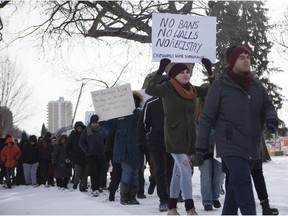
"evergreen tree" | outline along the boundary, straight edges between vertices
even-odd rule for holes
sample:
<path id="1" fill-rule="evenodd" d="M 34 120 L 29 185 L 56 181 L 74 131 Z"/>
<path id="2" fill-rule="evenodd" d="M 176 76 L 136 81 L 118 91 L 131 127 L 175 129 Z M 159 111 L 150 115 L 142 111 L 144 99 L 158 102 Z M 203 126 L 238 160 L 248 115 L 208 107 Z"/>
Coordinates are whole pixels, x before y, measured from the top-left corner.
<path id="1" fill-rule="evenodd" d="M 42 125 L 41 131 L 41 135 L 43 138 L 45 134 L 47 131 L 47 127 L 46 129 L 44 122 Z"/>
<path id="2" fill-rule="evenodd" d="M 213 16 L 217 17 L 217 58 L 219 61 L 215 66 L 215 72 L 216 78 L 221 73 L 226 66 L 226 56 L 225 54 L 226 50 L 229 46 L 243 44 L 251 49 L 251 62 L 252 70 L 255 71 L 257 76 L 267 89 L 277 110 L 282 108 L 282 95 L 278 92 L 282 89 L 271 82 L 267 76 L 272 72 L 279 71 L 277 68 L 269 68 L 268 65 L 269 61 L 268 56 L 272 46 L 272 42 L 267 39 L 267 32 L 269 27 L 266 15 L 268 9 L 264 9 L 264 3 L 260 1 L 231 1 L 227 2 L 219 1 L 215 2 L 213 1 L 209 1 L 206 13 L 209 16 Z"/>

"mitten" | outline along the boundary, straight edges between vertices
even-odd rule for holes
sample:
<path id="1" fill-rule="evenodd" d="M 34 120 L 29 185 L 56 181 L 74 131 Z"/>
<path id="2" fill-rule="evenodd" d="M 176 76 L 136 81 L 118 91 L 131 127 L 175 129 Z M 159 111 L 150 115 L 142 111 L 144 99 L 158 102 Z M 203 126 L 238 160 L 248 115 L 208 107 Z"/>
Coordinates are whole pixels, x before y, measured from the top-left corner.
<path id="1" fill-rule="evenodd" d="M 201 155 L 195 154 L 197 155 L 192 155 L 191 158 L 191 162 L 192 166 L 199 166 L 203 164 L 203 156 Z"/>
<path id="2" fill-rule="evenodd" d="M 266 122 L 266 126 L 268 130 L 271 134 L 275 134 L 278 127 L 278 121 L 274 119 L 270 118 L 272 119 L 267 119 Z"/>
<path id="3" fill-rule="evenodd" d="M 166 58 L 162 59 L 161 59 L 159 67 L 157 73 L 158 75 L 162 75 L 165 70 L 166 66 L 170 64 L 171 62 L 171 60 Z"/>

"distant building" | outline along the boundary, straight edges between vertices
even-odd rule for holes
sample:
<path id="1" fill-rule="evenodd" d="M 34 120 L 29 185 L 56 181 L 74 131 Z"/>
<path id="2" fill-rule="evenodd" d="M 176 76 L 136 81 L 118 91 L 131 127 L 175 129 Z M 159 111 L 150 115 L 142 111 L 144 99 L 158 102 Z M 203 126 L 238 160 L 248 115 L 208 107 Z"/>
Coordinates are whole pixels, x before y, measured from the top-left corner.
<path id="1" fill-rule="evenodd" d="M 72 123 L 72 103 L 69 101 L 64 101 L 64 97 L 59 97 L 59 100 L 57 101 L 50 101 L 48 104 L 48 130 L 52 133 L 53 133 L 57 132 L 60 128 L 70 126 Z"/>

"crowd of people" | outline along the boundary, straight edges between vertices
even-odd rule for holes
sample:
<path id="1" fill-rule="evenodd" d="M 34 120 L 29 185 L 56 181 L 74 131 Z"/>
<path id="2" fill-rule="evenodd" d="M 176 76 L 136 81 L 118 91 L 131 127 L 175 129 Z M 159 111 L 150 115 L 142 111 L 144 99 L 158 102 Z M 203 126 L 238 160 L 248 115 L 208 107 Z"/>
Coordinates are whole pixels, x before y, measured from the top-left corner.
<path id="1" fill-rule="evenodd" d="M 222 213 L 230 215 L 238 214 L 238 209 L 243 214 L 256 215 L 256 206 L 253 193 L 252 176 L 264 214 L 278 215 L 278 210 L 270 207 L 262 169 L 261 152 L 261 139 L 264 126 L 272 133 L 276 132 L 278 125 L 277 113 L 263 85 L 255 78 L 250 70 L 250 51 L 244 45 L 230 47 L 227 51 L 227 66 L 219 78 L 215 80 L 210 76 L 209 82 L 199 86 L 191 85 L 190 80 L 192 75 L 188 65 L 183 63 L 171 64 L 171 60 L 162 58 L 158 69 L 146 84 L 145 92 L 152 97 L 144 103 L 143 97 L 139 92 L 133 91 L 135 106 L 134 114 L 100 122 L 97 114 L 92 115 L 87 126 L 80 121 L 76 122 L 73 130 L 69 135 L 63 134 L 56 138 L 48 131 L 43 137 L 29 136 L 23 132 L 20 142 L 8 134 L 0 140 L 1 148 L 1 184 L 6 180 L 7 188 L 11 188 L 13 184 L 37 186 L 39 185 L 56 186 L 63 189 L 68 188 L 68 183 L 72 181 L 72 188 L 81 192 L 91 191 L 92 196 L 97 197 L 107 186 L 109 193 L 109 201 L 115 201 L 115 192 L 120 189 L 120 204 L 125 205 L 140 205 L 139 199 L 146 198 L 144 191 L 144 169 L 149 163 L 150 172 L 148 193 L 153 194 L 155 187 L 159 200 L 159 212 L 167 211 L 167 215 L 179 215 L 177 208 L 179 201 L 183 201 L 188 215 L 198 215 L 194 204 L 192 183 L 194 170 L 197 166 L 200 172 L 202 203 L 205 211 L 212 211 L 223 206 Z M 209 75 L 211 75 L 211 62 L 207 59 L 201 59 Z M 108 188 L 107 174 L 109 167 L 113 167 Z M 218 199 L 221 193 L 225 193 L 225 201 L 222 205 Z M 225 178 L 225 192 L 223 186 Z"/>

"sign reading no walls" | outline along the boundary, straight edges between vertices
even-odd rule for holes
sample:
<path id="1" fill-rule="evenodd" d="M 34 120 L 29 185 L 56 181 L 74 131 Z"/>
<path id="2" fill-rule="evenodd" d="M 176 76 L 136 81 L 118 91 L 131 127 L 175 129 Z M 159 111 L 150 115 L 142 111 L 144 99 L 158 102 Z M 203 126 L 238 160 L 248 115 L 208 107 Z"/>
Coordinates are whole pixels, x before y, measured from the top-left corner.
<path id="1" fill-rule="evenodd" d="M 131 88 L 130 84 L 127 84 L 119 86 L 91 92 L 92 99 L 95 112 L 99 117 L 99 121 L 102 121 L 133 114 L 133 110 L 135 109 L 135 105 Z"/>
<path id="2" fill-rule="evenodd" d="M 211 62 L 216 63 L 216 17 L 183 15 L 158 13 L 152 13 L 152 61 L 159 61 L 163 58 L 169 58 L 173 62 L 191 63 L 196 62 L 200 62 L 203 57 L 210 59 Z"/>

